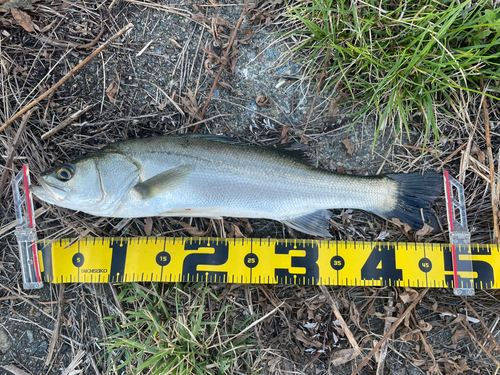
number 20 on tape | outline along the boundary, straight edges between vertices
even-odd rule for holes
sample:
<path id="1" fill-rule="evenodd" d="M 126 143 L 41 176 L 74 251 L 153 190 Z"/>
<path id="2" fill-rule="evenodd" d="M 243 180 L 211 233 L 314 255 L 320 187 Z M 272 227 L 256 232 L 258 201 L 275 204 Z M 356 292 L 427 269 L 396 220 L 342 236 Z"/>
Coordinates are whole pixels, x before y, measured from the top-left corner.
<path id="1" fill-rule="evenodd" d="M 107 282 L 159 281 L 169 282 L 186 281 L 201 281 L 231 283 L 255 283 L 317 285 L 380 286 L 391 285 L 415 287 L 454 287 L 451 246 L 446 244 L 351 242 L 337 241 L 254 239 L 182 238 L 145 237 L 132 239 L 108 238 L 92 238 L 79 240 L 40 241 L 39 245 L 43 280 L 51 283 L 80 282 L 92 283 Z M 500 256 L 498 245 L 471 245 L 457 260 L 458 283 L 461 287 L 488 288 L 499 288 Z M 473 262 L 473 274 L 468 271 L 461 271 L 461 262 L 465 262 Z M 475 285 L 465 285 L 471 282 Z"/>

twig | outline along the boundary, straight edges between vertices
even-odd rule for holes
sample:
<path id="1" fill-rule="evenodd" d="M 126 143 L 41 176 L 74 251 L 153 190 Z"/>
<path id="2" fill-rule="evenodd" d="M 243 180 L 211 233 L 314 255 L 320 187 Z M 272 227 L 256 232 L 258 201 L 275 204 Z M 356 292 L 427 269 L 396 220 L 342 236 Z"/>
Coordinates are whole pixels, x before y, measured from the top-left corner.
<path id="1" fill-rule="evenodd" d="M 425 295 L 428 292 L 429 288 L 425 288 L 420 294 L 413 302 L 405 311 L 393 325 L 391 328 L 365 358 L 356 368 L 351 375 L 355 375 L 358 374 L 371 358 L 379 349 L 383 344 L 396 330 L 410 312 L 412 311 Z"/>
<path id="2" fill-rule="evenodd" d="M 125 33 L 132 28 L 133 28 L 133 24 L 130 23 L 119 31 L 99 47 L 95 50 L 80 63 L 77 65 L 54 85 L 49 89 L 37 98 L 24 107 L 3 124 L 0 128 L 0 133 L 22 115 L 41 101 L 47 97 L 56 90 L 64 83 L 74 74 L 108 46 L 113 41 Z"/>
<path id="3" fill-rule="evenodd" d="M 60 292 L 58 304 L 58 313 L 54 328 L 53 333 L 49 347 L 47 357 L 45 362 L 45 366 L 49 365 L 52 359 L 52 357 L 59 335 L 62 323 L 63 313 L 64 298 L 65 284 L 61 284 L 60 288 Z"/>
<path id="4" fill-rule="evenodd" d="M 80 49 L 93 47 L 99 40 L 102 36 L 104 33 L 105 28 L 103 26 L 100 32 L 95 38 L 92 42 L 89 43 L 76 46 L 76 48 Z"/>
<path id="5" fill-rule="evenodd" d="M 355 351 L 354 357 L 357 357 L 361 352 L 359 347 L 350 329 L 344 320 L 338 308 L 336 303 L 333 299 L 326 286 L 320 284 L 320 289 L 324 294 L 328 301 L 348 340 Z"/>
<path id="6" fill-rule="evenodd" d="M 18 296 L 3 296 L 5 297 L 0 297 L 0 301 L 9 300 L 18 299 L 22 297 Z M 36 295 L 28 295 L 23 298 L 40 298 L 40 296 Z"/>
<path id="7" fill-rule="evenodd" d="M 489 335 L 488 339 L 493 346 L 494 344 L 494 350 L 498 350 L 498 345 L 495 339 L 495 337 L 491 331 L 480 316 L 476 311 L 470 304 L 465 297 L 461 296 L 462 299 L 467 306 L 474 314 L 488 334 Z"/>
<path id="8" fill-rule="evenodd" d="M 385 361 L 387 354 L 388 346 L 389 342 L 387 339 L 383 344 L 381 348 L 381 352 L 376 372 L 376 375 L 381 375 L 384 373 Z M 392 309 L 394 305 L 394 298 L 395 294 L 392 290 L 389 294 L 388 306 L 389 308 L 387 315 L 388 317 L 392 317 Z M 390 320 L 386 320 L 384 331 L 384 336 L 388 332 L 392 324 Z"/>
<path id="9" fill-rule="evenodd" d="M 86 353 L 84 350 L 80 349 L 75 356 L 71 362 L 62 374 L 63 375 L 68 375 L 78 366 L 79 366 L 82 360 Z"/>
<path id="10" fill-rule="evenodd" d="M 19 369 L 19 368 L 12 364 L 8 364 L 10 365 L 2 366 L 2 368 L 10 372 L 15 375 L 31 375 L 29 374 L 23 370 Z"/>
<path id="11" fill-rule="evenodd" d="M 450 160 L 461 150 L 466 146 L 469 144 L 467 143 L 465 143 L 458 148 L 451 154 L 447 157 L 437 169 L 438 170 L 442 169 L 446 163 Z"/>
<path id="12" fill-rule="evenodd" d="M 151 8 L 154 9 L 171 13 L 180 15 L 186 17 L 191 17 L 192 13 L 188 11 L 175 8 L 170 8 L 166 6 L 153 3 L 144 2 L 135 0 L 123 0 L 125 1 L 133 4 Z M 184 12 L 186 13 L 181 13 Z"/>
<path id="13" fill-rule="evenodd" d="M 237 24 L 234 29 L 229 43 L 225 53 L 221 61 L 227 61 L 227 58 L 232 47 L 237 34 L 239 28 L 242 22 L 248 6 L 250 0 L 246 0 L 244 7 Z M 226 65 L 222 62 L 219 70 L 214 80 L 214 82 L 210 91 L 208 97 L 204 106 L 201 113 L 201 119 L 203 119 L 206 110 L 209 103 L 214 90 L 217 84 L 219 78 L 222 72 Z M 199 127 L 199 124 L 193 129 L 193 133 L 196 133 Z"/>
<path id="14" fill-rule="evenodd" d="M 462 327 L 468 332 L 470 337 L 474 340 L 487 355 L 495 364 L 498 367 L 500 367 L 500 362 L 487 350 L 475 336 L 473 331 L 469 330 L 469 329 L 462 321 L 461 323 Z"/>
<path id="15" fill-rule="evenodd" d="M 37 108 L 36 107 L 31 109 L 28 113 L 24 115 L 22 119 L 21 124 L 17 131 L 13 141 L 10 145 L 7 158 L 2 175 L 0 182 L 0 195 L 1 197 L 7 179 L 8 173 L 12 166 L 14 156 L 14 152 L 17 145 L 20 139 L 22 134 L 26 128 L 28 121 L 32 114 Z"/>
<path id="16" fill-rule="evenodd" d="M 482 102 L 483 106 L 485 133 L 486 145 L 489 162 L 490 176 L 491 198 L 493 217 L 494 235 L 493 242 L 500 243 L 500 230 L 498 220 L 498 198 L 497 194 L 494 167 L 494 162 L 492 150 L 491 145 L 490 130 L 489 119 L 486 102 L 485 98 Z M 484 91 L 483 82 L 484 81 L 480 80 L 481 90 Z"/>
<path id="17" fill-rule="evenodd" d="M 54 320 L 54 317 L 46 312 L 42 309 L 36 305 L 27 298 L 23 296 L 20 295 L 13 290 L 7 286 L 0 283 L 0 287 L 5 289 L 6 290 L 10 293 L 16 296 L 20 299 L 32 306 L 51 319 Z"/>
<path id="18" fill-rule="evenodd" d="M 313 112 L 316 99 L 318 95 L 321 84 L 326 74 L 326 68 L 330 55 L 331 50 L 329 49 L 326 57 L 321 76 L 320 77 L 313 100 L 311 106 L 309 113 L 303 132 L 302 131 L 301 141 L 302 143 L 305 139 L 305 134 L 309 124 L 309 122 Z"/>
<path id="19" fill-rule="evenodd" d="M 41 139 L 44 140 L 49 137 L 53 135 L 64 128 L 69 125 L 88 111 L 95 106 L 93 105 L 88 105 L 88 106 L 72 114 L 65 120 L 41 136 Z"/>

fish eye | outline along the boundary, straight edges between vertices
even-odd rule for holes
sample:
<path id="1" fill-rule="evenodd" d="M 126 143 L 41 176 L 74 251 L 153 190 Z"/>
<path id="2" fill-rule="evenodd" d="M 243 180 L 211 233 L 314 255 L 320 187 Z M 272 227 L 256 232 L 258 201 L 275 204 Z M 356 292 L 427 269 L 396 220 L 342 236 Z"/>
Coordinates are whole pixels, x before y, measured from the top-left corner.
<path id="1" fill-rule="evenodd" d="M 57 172 L 57 176 L 59 180 L 63 181 L 67 181 L 69 180 L 73 177 L 74 171 L 74 167 L 70 164 L 63 164 L 65 165 L 61 166 Z"/>

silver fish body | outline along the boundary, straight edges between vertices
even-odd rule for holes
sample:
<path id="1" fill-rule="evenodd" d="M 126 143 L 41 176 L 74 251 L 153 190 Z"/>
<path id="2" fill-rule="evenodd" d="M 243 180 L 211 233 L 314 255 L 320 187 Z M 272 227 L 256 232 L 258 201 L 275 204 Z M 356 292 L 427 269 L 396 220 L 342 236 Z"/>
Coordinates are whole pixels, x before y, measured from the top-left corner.
<path id="1" fill-rule="evenodd" d="M 421 207 L 428 214 L 428 203 L 436 197 L 439 189 L 435 187 L 423 189 L 422 184 L 425 179 L 435 185 L 437 175 L 429 174 L 422 176 L 414 174 L 383 177 L 360 177 L 336 174 L 325 170 L 318 169 L 288 153 L 265 147 L 259 147 L 236 143 L 224 138 L 191 136 L 159 136 L 115 143 L 89 155 L 43 173 L 40 178 L 41 186 L 32 188 L 33 193 L 46 202 L 100 216 L 123 218 L 132 218 L 158 216 L 201 217 L 219 218 L 224 216 L 248 218 L 265 218 L 281 221 L 300 231 L 314 235 L 329 237 L 328 220 L 331 216 L 329 208 L 349 208 L 370 211 L 385 217 L 400 217 L 409 223 L 408 214 L 418 223 Z M 407 191 L 416 205 L 408 208 L 404 198 Z M 402 208 L 404 215 L 398 213 Z"/>

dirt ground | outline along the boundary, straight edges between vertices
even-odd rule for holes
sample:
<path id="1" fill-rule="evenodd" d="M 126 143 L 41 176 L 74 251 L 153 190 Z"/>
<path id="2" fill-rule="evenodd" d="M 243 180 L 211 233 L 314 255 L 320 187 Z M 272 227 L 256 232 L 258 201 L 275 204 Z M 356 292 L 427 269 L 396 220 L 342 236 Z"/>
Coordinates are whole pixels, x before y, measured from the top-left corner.
<path id="1" fill-rule="evenodd" d="M 387 126 L 372 149 L 376 120 L 375 112 L 353 125 L 353 104 L 344 104 L 338 99 L 341 91 L 316 92 L 317 79 L 308 79 L 299 57 L 289 52 L 298 41 L 282 34 L 292 26 L 282 15 L 287 4 L 278 0 L 251 2 L 238 29 L 236 45 L 224 60 L 225 46 L 243 11 L 243 4 L 227 1 L 144 2 L 139 0 L 74 2 L 41 0 L 21 9 L 29 20 L 14 11 L 0 12 L 1 124 L 45 92 L 130 22 L 134 27 L 111 43 L 40 103 L 23 126 L 21 118 L 0 133 L 1 171 L 17 172 L 28 162 L 34 175 L 51 167 L 98 149 L 114 141 L 165 134 L 197 132 L 230 136 L 258 145 L 291 144 L 306 153 L 318 167 L 349 174 L 365 175 L 447 169 L 465 184 L 468 218 L 473 243 L 492 243 L 493 236 L 490 188 L 484 177 L 489 175 L 480 95 L 461 104 L 461 114 L 452 117 L 453 109 L 438 118 L 443 137 L 430 140 L 422 154 L 423 119 L 416 113 L 411 126 L 411 138 L 395 134 L 393 127 Z M 258 350 L 233 373 L 284 374 L 351 374 L 383 336 L 385 329 L 415 301 L 416 305 L 388 342 L 385 359 L 378 352 L 360 374 L 497 374 L 500 368 L 497 339 L 499 315 L 497 290 L 482 290 L 468 299 L 454 296 L 451 290 L 433 289 L 428 291 L 397 288 L 330 287 L 329 291 L 362 352 L 356 359 L 346 360 L 352 348 L 345 331 L 341 328 L 325 293 L 315 286 L 209 285 L 211 308 L 214 312 L 228 304 L 234 307 L 230 320 L 253 314 L 258 317 L 273 313 L 255 327 L 252 337 Z M 123 286 L 66 284 L 61 304 L 61 286 L 46 285 L 38 291 L 22 291 L 17 245 L 12 229 L 15 218 L 10 184 L 13 173 L 7 172 L 7 183 L 0 190 L 0 374 L 120 374 L 107 359 L 102 342 L 112 333 L 122 314 L 134 309 L 133 304 L 120 304 L 116 298 Z M 219 225 L 203 219 L 155 218 L 149 230 L 145 220 L 102 219 L 45 204 L 36 200 L 38 238 L 117 236 L 192 236 L 203 232 L 207 236 L 221 236 L 218 227 L 224 224 L 227 236 L 235 236 L 235 226 L 249 238 L 312 238 L 285 228 L 279 221 L 226 219 Z M 357 211 L 335 210 L 331 231 L 334 239 L 368 241 L 415 241 L 415 234 L 375 216 Z M 498 166 L 498 104 L 487 100 L 494 161 Z M 436 230 L 421 241 L 447 243 L 448 231 Z M 205 112 L 201 115 L 221 64 L 227 60 L 227 65 L 218 79 Z M 50 347 L 56 324 L 61 326 L 60 338 Z M 444 226 L 443 198 L 435 206 Z M 54 134 L 45 134 L 64 121 L 68 124 Z M 193 284 L 165 286 L 191 291 Z M 12 152 L 13 165 L 4 167 Z"/>

